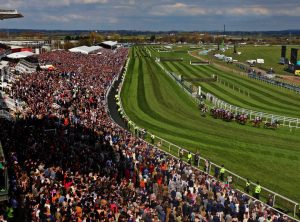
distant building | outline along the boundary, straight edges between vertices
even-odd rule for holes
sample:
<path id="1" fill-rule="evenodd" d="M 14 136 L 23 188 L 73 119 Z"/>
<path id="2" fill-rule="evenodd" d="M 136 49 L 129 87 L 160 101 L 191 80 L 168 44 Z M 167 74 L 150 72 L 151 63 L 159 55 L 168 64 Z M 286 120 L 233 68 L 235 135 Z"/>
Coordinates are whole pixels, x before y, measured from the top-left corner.
<path id="1" fill-rule="evenodd" d="M 103 41 L 105 42 L 101 42 L 100 45 L 101 46 L 104 48 L 115 49 L 118 47 L 118 42 L 116 41 Z"/>
<path id="2" fill-rule="evenodd" d="M 24 16 L 16 11 L 18 10 L 10 10 L 0 9 L 0 19 L 2 20 L 6 19 L 19 18 L 23 17 Z"/>

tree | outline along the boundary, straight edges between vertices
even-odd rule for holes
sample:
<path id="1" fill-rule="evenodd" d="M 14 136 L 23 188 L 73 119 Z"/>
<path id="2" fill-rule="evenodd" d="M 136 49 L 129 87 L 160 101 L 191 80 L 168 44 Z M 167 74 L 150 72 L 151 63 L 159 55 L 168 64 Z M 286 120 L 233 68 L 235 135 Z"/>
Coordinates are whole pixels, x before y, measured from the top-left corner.
<path id="1" fill-rule="evenodd" d="M 85 45 L 90 46 L 90 39 L 87 37 L 81 37 L 79 41 L 79 45 L 82 45 L 80 46 Z"/>
<path id="2" fill-rule="evenodd" d="M 111 39 L 115 41 L 119 41 L 121 37 L 120 36 L 120 35 L 116 33 L 112 35 L 111 38 Z"/>
<path id="3" fill-rule="evenodd" d="M 69 41 L 65 41 L 63 47 L 66 51 L 67 50 L 74 47 L 74 44 Z"/>
<path id="4" fill-rule="evenodd" d="M 156 38 L 155 34 L 153 34 L 152 36 L 151 34 L 150 40 L 151 42 L 155 42 Z"/>
<path id="5" fill-rule="evenodd" d="M 71 39 L 72 38 L 68 35 L 66 36 L 65 37 L 65 41 L 70 41 Z"/>
<path id="6" fill-rule="evenodd" d="M 99 43 L 101 43 L 103 40 L 104 39 L 103 36 L 96 32 L 91 32 L 89 35 L 89 45 L 93 45 Z"/>

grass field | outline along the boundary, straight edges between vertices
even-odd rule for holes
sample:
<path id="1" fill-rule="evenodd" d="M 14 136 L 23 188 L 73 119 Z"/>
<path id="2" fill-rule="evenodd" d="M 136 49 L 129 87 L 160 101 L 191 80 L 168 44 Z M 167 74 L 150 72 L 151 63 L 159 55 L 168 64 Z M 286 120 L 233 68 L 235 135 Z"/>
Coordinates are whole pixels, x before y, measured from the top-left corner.
<path id="1" fill-rule="evenodd" d="M 253 46 L 242 46 L 237 48 L 237 51 L 241 52 L 241 55 L 233 54 L 233 49 L 231 49 L 227 50 L 224 54 L 228 56 L 230 56 L 237 60 L 241 62 L 246 63 L 246 60 L 253 59 L 261 58 L 265 60 L 265 63 L 260 65 L 257 64 L 256 66 L 266 71 L 272 68 L 276 73 L 277 74 L 292 75 L 292 73 L 285 71 L 284 68 L 286 66 L 278 64 L 279 61 L 281 56 L 281 46 L 255 46 L 251 45 Z M 290 59 L 291 49 L 291 48 L 296 47 L 294 48 L 299 48 L 299 46 L 287 46 L 286 56 Z"/>
<path id="2" fill-rule="evenodd" d="M 221 82 L 209 83 L 204 83 L 194 82 L 195 85 L 200 85 L 205 92 L 209 92 L 221 99 L 231 104 L 241 107 L 269 113 L 300 118 L 300 108 L 299 103 L 300 99 L 300 95 L 283 88 L 277 88 L 271 85 L 237 74 L 222 71 L 211 66 L 193 66 L 189 64 L 189 60 L 196 60 L 192 58 L 183 50 L 187 48 L 182 48 L 182 50 L 169 53 L 156 53 L 153 47 L 147 47 L 153 56 L 161 57 L 176 58 L 184 58 L 184 61 L 180 62 L 168 61 L 162 63 L 167 70 L 180 74 L 185 77 L 189 77 L 193 78 L 198 77 L 211 77 L 212 74 L 216 74 Z"/>
<path id="3" fill-rule="evenodd" d="M 131 52 L 131 58 L 128 69 L 128 73 L 121 94 L 124 107 L 127 114 L 138 125 L 159 136 L 193 151 L 200 150 L 201 155 L 219 164 L 225 164 L 226 168 L 239 174 L 244 177 L 248 177 L 253 181 L 259 180 L 265 186 L 296 201 L 300 201 L 300 177 L 298 173 L 300 169 L 300 131 L 290 132 L 288 128 L 280 128 L 276 130 L 270 130 L 248 126 L 243 126 L 233 122 L 227 122 L 209 117 L 201 117 L 196 105 L 189 96 L 184 93 L 182 89 L 165 74 L 155 62 L 153 58 L 143 57 L 146 53 L 144 49 L 135 46 Z M 293 107 L 291 113 L 297 114 L 297 100 L 290 98 L 289 94 L 280 93 L 267 87 L 257 92 L 257 101 L 261 96 L 265 98 L 272 97 L 268 100 L 257 102 L 267 109 L 270 105 L 268 101 L 277 106 L 269 108 L 284 111 L 284 105 Z M 253 86 L 260 84 L 247 80 L 239 80 L 235 77 L 231 77 L 233 81 L 241 81 L 240 84 Z M 180 66 L 176 64 L 164 64 L 172 69 L 181 69 L 187 65 Z M 233 92 L 229 92 L 228 100 L 244 100 L 235 96 Z M 217 87 L 216 92 L 226 94 L 228 90 Z M 281 98 L 281 102 L 275 103 L 276 97 Z M 195 72 L 186 68 L 185 72 L 191 73 Z M 259 90 L 260 86 L 252 90 Z M 206 86 L 207 90 L 212 86 Z"/>

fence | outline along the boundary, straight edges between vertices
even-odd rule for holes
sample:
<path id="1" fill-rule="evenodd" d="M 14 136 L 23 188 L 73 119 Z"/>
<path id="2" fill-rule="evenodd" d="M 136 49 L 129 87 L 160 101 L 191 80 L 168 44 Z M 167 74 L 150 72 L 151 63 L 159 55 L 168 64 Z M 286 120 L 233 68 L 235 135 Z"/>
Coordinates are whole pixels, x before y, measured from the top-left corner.
<path id="1" fill-rule="evenodd" d="M 263 76 L 257 75 L 254 73 L 250 73 L 249 72 L 248 77 L 251 78 L 265 82 L 276 86 L 279 87 L 285 88 L 289 90 L 294 91 L 297 93 L 300 93 L 300 86 L 299 86 L 284 82 L 273 79 L 268 78 Z"/>
<path id="2" fill-rule="evenodd" d="M 300 86 L 287 82 L 285 82 L 281 80 L 275 79 L 270 79 L 266 77 L 257 75 L 257 73 L 260 71 L 256 71 L 256 73 L 253 73 L 254 67 L 247 67 L 245 64 L 241 63 L 235 63 L 237 67 L 241 69 L 243 71 L 241 72 L 223 65 L 221 65 L 215 62 L 213 62 L 212 65 L 220 69 L 229 71 L 233 73 L 237 73 L 237 74 L 251 78 L 271 84 L 275 86 L 284 88 L 289 90 L 294 91 L 297 93 L 300 93 Z M 188 54 L 194 57 L 196 57 L 191 53 L 198 50 L 193 50 L 195 51 L 189 51 Z"/>
<path id="3" fill-rule="evenodd" d="M 285 215 L 291 219 L 296 221 L 300 221 L 295 218 L 297 213 L 299 209 L 299 205 L 298 203 L 283 196 L 264 187 L 262 187 L 261 195 L 262 199 L 268 199 L 271 194 L 272 200 L 271 206 L 269 205 L 267 206 L 275 212 Z M 151 133 L 147 133 L 147 138 L 150 138 L 152 146 L 156 144 L 157 148 L 165 152 L 164 150 L 167 150 L 169 154 L 176 158 L 180 157 L 180 158 L 187 161 L 187 155 L 190 151 L 170 142 Z M 211 162 L 197 154 L 192 153 L 193 157 L 194 166 L 196 166 L 198 170 L 211 174 L 213 169 L 220 168 L 222 167 L 215 163 Z M 225 178 L 231 177 L 232 179 L 231 185 L 237 188 L 241 188 L 245 187 L 247 179 L 244 178 L 226 169 Z M 120 107 L 125 119 L 129 122 L 129 118 L 123 108 L 121 98 L 121 91 L 125 77 L 127 72 L 126 68 L 121 81 L 118 95 L 120 99 Z M 171 78 L 175 80 L 177 84 L 181 86 L 188 94 L 192 96 L 190 92 L 182 86 L 178 80 L 178 77 L 173 73 L 168 72 L 160 63 L 157 63 Z M 136 136 L 141 136 L 142 129 L 138 127 L 134 122 L 133 125 L 137 128 L 137 132 L 134 132 Z M 258 185 L 255 183 L 250 181 L 250 189 L 253 190 Z M 272 206 L 277 206 L 284 208 L 285 212 L 276 209 Z M 248 194 L 244 194 L 257 201 L 255 198 Z M 204 168 L 208 162 L 209 163 L 208 168 Z M 288 213 L 292 213 L 293 217 L 289 216 Z M 245 193 L 237 189 L 235 189 L 239 192 Z M 265 204 L 261 200 L 260 203 Z M 205 171 L 200 169 L 202 168 L 206 170 Z M 142 135 L 143 139 L 145 139 Z M 195 100 L 199 101 L 198 99 Z"/>
<path id="4" fill-rule="evenodd" d="M 156 60 L 163 61 L 183 61 L 183 58 L 173 58 L 165 57 L 161 57 Z"/>
<path id="5" fill-rule="evenodd" d="M 202 92 L 205 96 L 205 98 L 215 106 L 219 108 L 230 110 L 231 112 L 248 114 L 247 115 L 249 116 L 250 120 L 255 119 L 255 117 L 261 117 L 264 122 L 271 122 L 275 120 L 279 121 L 279 124 L 285 127 L 294 128 L 298 129 L 299 127 L 300 129 L 300 119 L 298 118 L 289 117 L 272 114 L 261 112 L 239 107 L 229 104 L 213 95 L 209 93 L 207 93 L 202 90 Z M 172 73 L 167 70 L 160 64 L 158 60 L 156 60 L 157 63 L 164 71 L 167 74 L 173 79 L 177 82 L 177 84 L 181 86 L 188 94 L 192 96 L 197 103 L 200 103 L 200 98 L 195 97 L 192 90 L 191 83 L 184 81 L 182 82 L 178 76 L 174 73 Z"/>
<path id="6" fill-rule="evenodd" d="M 209 93 L 206 93 L 206 99 L 210 101 L 215 106 L 219 108 L 228 110 L 232 112 L 238 113 L 242 113 L 247 114 L 250 120 L 255 119 L 255 117 L 261 117 L 261 119 L 265 122 L 271 122 L 276 120 L 279 121 L 280 125 L 291 128 L 300 128 L 300 119 L 298 118 L 287 117 L 278 115 L 261 112 L 251 110 L 239 107 L 229 104 L 222 100 Z"/>
<path id="7" fill-rule="evenodd" d="M 208 61 L 194 61 L 190 60 L 190 65 L 210 65 L 210 62 Z"/>

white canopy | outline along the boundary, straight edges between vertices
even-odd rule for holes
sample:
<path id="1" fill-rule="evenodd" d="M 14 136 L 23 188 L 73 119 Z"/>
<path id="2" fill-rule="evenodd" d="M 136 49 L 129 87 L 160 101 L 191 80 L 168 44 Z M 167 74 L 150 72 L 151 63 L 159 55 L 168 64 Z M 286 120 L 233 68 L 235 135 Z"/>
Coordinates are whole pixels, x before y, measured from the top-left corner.
<path id="1" fill-rule="evenodd" d="M 102 44 L 107 45 L 111 47 L 113 47 L 117 45 L 117 41 L 106 41 L 102 42 Z"/>
<path id="2" fill-rule="evenodd" d="M 91 47 L 85 46 L 78 46 L 80 47 L 75 47 L 68 50 L 71 52 L 77 52 L 85 54 L 88 54 L 94 51 L 98 50 L 102 48 L 101 46 L 89 46 Z"/>
<path id="3" fill-rule="evenodd" d="M 34 55 L 34 53 L 28 51 L 24 51 L 22 52 L 18 52 L 7 55 L 8 58 L 15 59 L 19 59 L 28 57 Z"/>

